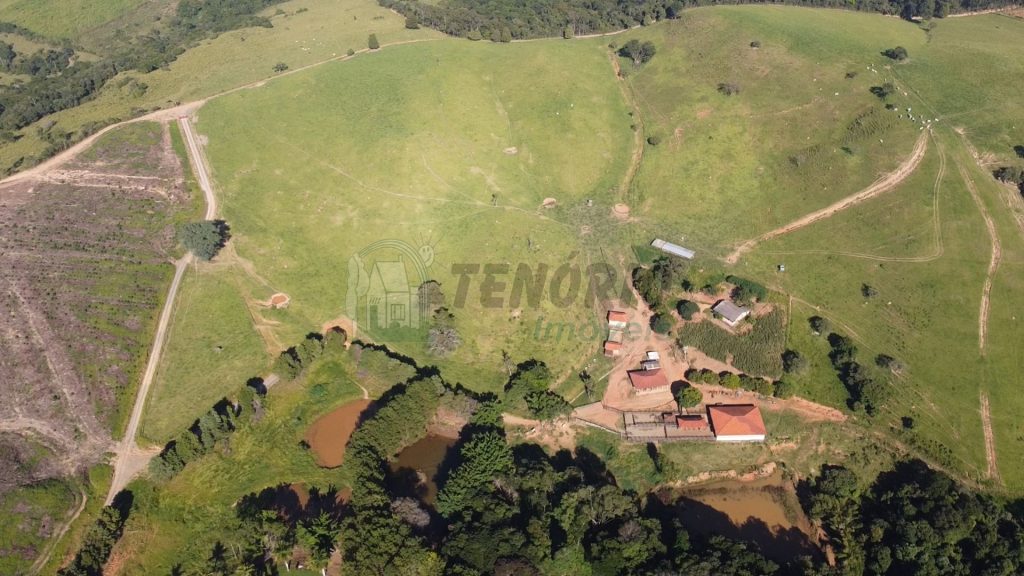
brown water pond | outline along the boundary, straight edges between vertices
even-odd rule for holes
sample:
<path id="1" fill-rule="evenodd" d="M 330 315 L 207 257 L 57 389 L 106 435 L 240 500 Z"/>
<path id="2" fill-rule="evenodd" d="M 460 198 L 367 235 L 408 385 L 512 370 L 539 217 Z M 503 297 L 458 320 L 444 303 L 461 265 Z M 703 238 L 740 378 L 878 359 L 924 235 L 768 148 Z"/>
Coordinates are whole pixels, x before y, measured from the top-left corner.
<path id="1" fill-rule="evenodd" d="M 434 504 L 437 493 L 437 472 L 448 451 L 456 442 L 456 438 L 430 434 L 402 450 L 390 464 L 391 482 L 396 490 L 416 496 L 430 504 Z"/>
<path id="2" fill-rule="evenodd" d="M 330 468 L 336 467 L 342 464 L 347 443 L 358 423 L 361 413 L 372 403 L 368 400 L 356 400 L 338 407 L 317 419 L 306 431 L 304 438 L 314 453 L 316 461 L 319 466 Z"/>
<path id="3" fill-rule="evenodd" d="M 810 522 L 802 510 L 792 484 L 777 474 L 753 481 L 723 480 L 659 493 L 662 501 L 672 505 L 679 515 L 685 528 L 694 533 L 703 534 L 714 533 L 755 544 L 766 557 L 778 561 L 785 561 L 801 555 L 821 558 L 821 550 Z"/>

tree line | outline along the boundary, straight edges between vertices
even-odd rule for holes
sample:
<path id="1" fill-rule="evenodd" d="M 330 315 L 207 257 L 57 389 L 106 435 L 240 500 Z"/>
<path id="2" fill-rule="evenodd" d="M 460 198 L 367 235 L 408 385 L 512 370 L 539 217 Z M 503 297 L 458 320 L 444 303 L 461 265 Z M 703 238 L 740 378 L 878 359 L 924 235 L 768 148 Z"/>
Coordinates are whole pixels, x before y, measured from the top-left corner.
<path id="1" fill-rule="evenodd" d="M 705 5 L 770 3 L 744 0 L 524 0 L 515 2 L 487 0 L 446 0 L 436 3 L 413 0 L 378 0 L 379 4 L 406 16 L 414 26 L 424 25 L 450 35 L 474 39 L 489 38 L 501 40 L 505 34 L 515 39 L 550 37 L 572 37 L 577 35 L 610 32 L 640 25 L 648 25 L 660 20 L 678 18 L 686 8 Z M 783 0 L 784 4 L 804 6 L 839 8 L 901 16 L 906 19 L 940 17 L 952 14 L 1014 5 L 1013 0 Z"/>

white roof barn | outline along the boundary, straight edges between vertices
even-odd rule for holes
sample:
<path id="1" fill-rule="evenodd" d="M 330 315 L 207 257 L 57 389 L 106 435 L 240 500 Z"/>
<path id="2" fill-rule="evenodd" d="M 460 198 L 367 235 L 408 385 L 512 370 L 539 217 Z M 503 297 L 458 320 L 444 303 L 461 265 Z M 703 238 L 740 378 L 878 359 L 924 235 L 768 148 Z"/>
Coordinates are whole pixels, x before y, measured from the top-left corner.
<path id="1" fill-rule="evenodd" d="M 650 245 L 668 254 L 687 259 L 693 259 L 695 254 L 693 251 L 669 242 L 659 239 L 655 239 Z"/>

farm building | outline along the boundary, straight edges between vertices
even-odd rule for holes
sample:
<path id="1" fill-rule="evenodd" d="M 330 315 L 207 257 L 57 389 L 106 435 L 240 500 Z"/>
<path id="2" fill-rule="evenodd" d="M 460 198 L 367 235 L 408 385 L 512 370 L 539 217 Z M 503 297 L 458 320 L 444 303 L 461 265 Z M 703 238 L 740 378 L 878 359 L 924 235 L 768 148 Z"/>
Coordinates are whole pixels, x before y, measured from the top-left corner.
<path id="1" fill-rule="evenodd" d="M 686 415 L 680 415 L 673 412 L 623 412 L 625 439 L 637 441 L 699 439 L 710 440 L 714 437 L 707 419 L 702 414 Z"/>
<path id="2" fill-rule="evenodd" d="M 637 394 L 646 394 L 667 391 L 671 388 L 671 384 L 663 370 L 658 369 L 652 370 L 635 370 L 627 372 L 631 385 Z"/>
<path id="3" fill-rule="evenodd" d="M 693 251 L 669 242 L 659 239 L 655 239 L 651 244 L 651 246 L 664 252 L 671 255 L 687 259 L 693 259 L 695 255 Z"/>
<path id="4" fill-rule="evenodd" d="M 734 327 L 752 312 L 748 307 L 738 306 L 732 302 L 727 300 L 723 300 L 712 306 L 712 311 L 721 317 L 724 322 L 731 327 Z"/>
<path id="5" fill-rule="evenodd" d="M 612 357 L 621 355 L 622 344 L 620 341 L 616 341 L 609 339 L 604 342 L 604 355 Z"/>
<path id="6" fill-rule="evenodd" d="M 641 361 L 641 370 L 655 370 L 660 368 L 660 354 L 656 351 L 648 351 L 646 354 L 645 359 Z"/>
<path id="7" fill-rule="evenodd" d="M 607 319 L 609 330 L 623 330 L 626 328 L 628 320 L 628 315 L 626 312 L 613 310 L 608 312 Z"/>
<path id="8" fill-rule="evenodd" d="M 710 405 L 707 409 L 710 422 L 717 441 L 726 442 L 759 442 L 765 440 L 766 430 L 760 411 L 756 406 L 749 404 L 742 405 Z"/>

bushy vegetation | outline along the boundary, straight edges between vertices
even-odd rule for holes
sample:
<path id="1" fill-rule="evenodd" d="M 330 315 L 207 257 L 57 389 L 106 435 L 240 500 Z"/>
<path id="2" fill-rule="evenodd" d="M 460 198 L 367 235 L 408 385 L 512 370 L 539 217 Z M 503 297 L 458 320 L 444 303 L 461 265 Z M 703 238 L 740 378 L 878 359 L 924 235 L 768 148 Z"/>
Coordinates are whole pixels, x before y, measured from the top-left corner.
<path id="1" fill-rule="evenodd" d="M 102 576 L 106 562 L 114 545 L 120 538 L 131 506 L 130 493 L 122 492 L 110 506 L 105 506 L 97 519 L 85 534 L 79 550 L 70 564 L 58 572 L 59 576 Z"/>
<path id="2" fill-rule="evenodd" d="M 230 236 L 229 228 L 223 220 L 201 220 L 203 221 L 190 222 L 181 226 L 178 232 L 179 239 L 184 246 L 197 257 L 203 260 L 210 261 L 223 248 Z"/>
<path id="3" fill-rule="evenodd" d="M 528 2 L 494 2 L 486 0 L 450 0 L 436 4 L 411 0 L 377 0 L 381 5 L 408 17 L 415 16 L 419 23 L 454 36 L 468 37 L 473 33 L 488 37 L 493 30 L 508 29 L 514 38 L 561 37 L 619 30 L 638 25 L 649 25 L 659 20 L 679 18 L 684 8 L 706 4 L 700 0 L 642 0 L 627 3 L 615 0 L 584 1 L 532 0 Z M 862 0 L 852 3 L 835 0 L 788 0 L 786 4 L 850 9 L 899 15 L 905 19 L 941 17 L 954 13 L 1011 5 L 1010 0 L 957 0 L 947 1 L 889 0 Z"/>
<path id="4" fill-rule="evenodd" d="M 503 405 L 506 410 L 516 413 L 525 414 L 543 420 L 551 419 L 570 412 L 571 407 L 566 400 L 556 393 L 549 390 L 551 379 L 550 371 L 545 364 L 535 361 L 529 361 L 519 365 L 510 379 L 506 389 Z"/>
<path id="5" fill-rule="evenodd" d="M 783 311 L 776 309 L 753 322 L 753 329 L 748 334 L 734 335 L 709 322 L 687 323 L 680 329 L 677 340 L 679 346 L 691 346 L 717 360 L 724 361 L 731 355 L 733 366 L 745 373 L 777 379 L 782 374 L 782 363 L 781 359 L 785 344 L 785 315 Z"/>
<path id="6" fill-rule="evenodd" d="M 639 266 L 632 271 L 632 282 L 637 291 L 652 310 L 660 310 L 664 304 L 664 293 L 679 285 L 683 281 L 686 268 L 685 264 L 677 258 L 660 257 L 654 261 L 650 267 Z"/>
<path id="7" fill-rule="evenodd" d="M 677 311 L 683 320 L 692 320 L 694 316 L 700 312 L 700 308 L 698 304 L 689 300 L 680 300 L 677 304 Z"/>
<path id="8" fill-rule="evenodd" d="M 929 469 L 922 461 L 899 463 L 894 470 L 881 474 L 868 489 L 862 489 L 855 474 L 846 468 L 828 467 L 809 485 L 810 515 L 821 523 L 836 548 L 839 573 L 876 575 L 935 574 L 951 571 L 966 574 L 1019 574 L 1024 556 L 1024 532 L 1019 521 L 1005 507 L 989 497 L 968 491 L 943 474 Z"/>
<path id="9" fill-rule="evenodd" d="M 676 394 L 676 400 L 679 406 L 683 408 L 689 408 L 699 405 L 703 400 L 703 396 L 699 389 L 689 386 L 681 387 Z"/>
<path id="10" fill-rule="evenodd" d="M 763 302 L 767 298 L 768 294 L 767 288 L 760 284 L 751 280 L 733 275 L 726 276 L 726 281 L 734 285 L 731 295 L 734 301 L 744 304 L 751 304 L 755 300 Z"/>
<path id="11" fill-rule="evenodd" d="M 889 396 L 888 383 L 874 375 L 870 369 L 857 361 L 857 348 L 849 338 L 836 333 L 832 333 L 827 337 L 832 348 L 830 358 L 840 379 L 846 387 L 849 395 L 849 407 L 854 410 L 862 409 L 869 415 L 875 415 Z"/>

